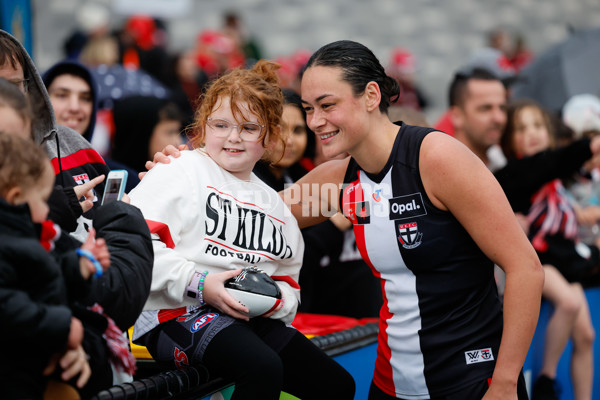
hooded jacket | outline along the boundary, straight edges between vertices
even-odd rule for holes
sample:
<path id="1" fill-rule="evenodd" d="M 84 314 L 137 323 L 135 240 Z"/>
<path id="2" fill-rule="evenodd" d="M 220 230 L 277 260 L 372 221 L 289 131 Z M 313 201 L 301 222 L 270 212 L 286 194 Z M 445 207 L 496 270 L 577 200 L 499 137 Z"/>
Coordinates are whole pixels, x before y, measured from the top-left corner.
<path id="1" fill-rule="evenodd" d="M 28 79 L 28 95 L 35 117 L 32 123 L 32 129 L 34 141 L 41 145 L 51 160 L 56 176 L 56 187 L 49 202 L 50 208 L 49 218 L 57 223 L 68 232 L 75 232 L 76 236 L 84 238 L 86 233 L 84 225 L 90 226 L 95 211 L 100 204 L 100 200 L 104 189 L 104 183 L 97 185 L 95 189 L 94 207 L 82 215 L 81 209 L 73 190 L 68 189 L 76 185 L 84 183 L 100 175 L 109 173 L 109 169 L 101 156 L 95 151 L 84 137 L 72 129 L 57 124 L 55 116 L 47 90 L 38 71 L 28 53 L 16 38 L 0 29 L 0 35 L 8 38 L 16 44 L 21 51 L 26 64 L 22 66 L 25 79 Z"/>
<path id="2" fill-rule="evenodd" d="M 145 164 L 149 157 L 149 151 L 150 141 L 156 126 L 159 122 L 159 112 L 170 100 L 146 96 L 131 96 L 115 102 L 113 110 L 114 122 L 115 127 L 114 146 L 112 152 L 112 159 L 138 171 L 145 171 Z"/>
<path id="3" fill-rule="evenodd" d="M 104 335 L 108 323 L 105 317 L 89 310 L 88 306 L 98 303 L 123 332 L 133 325 L 149 296 L 153 262 L 153 253 L 149 230 L 138 208 L 119 201 L 113 202 L 99 208 L 93 222 L 98 237 L 105 240 L 110 252 L 111 266 L 99 277 L 84 281 L 79 272 L 79 258 L 73 250 L 82 245 L 70 235 L 62 234 L 51 257 L 41 246 L 27 205 L 11 206 L 0 198 L 0 305 L 0 316 L 3 322 L 0 339 L 5 345 L 0 354 L 0 383 L 3 387 L 2 398 L 35 398 L 43 388 L 43 384 L 39 377 L 51 354 L 62 351 L 67 340 L 72 315 L 81 320 L 85 330 L 82 346 L 90 357 L 89 362 L 92 369 L 92 377 L 80 392 L 82 398 L 88 398 L 97 392 L 113 385 L 113 375 L 109 361 L 110 353 Z M 19 338 L 27 345 L 20 345 Z"/>
<path id="4" fill-rule="evenodd" d="M 0 353 L 0 383 L 3 389 L 3 396 L 21 398 L 40 396 L 43 391 L 46 379 L 42 377 L 42 371 L 47 364 L 52 354 L 62 352 L 66 346 L 70 328 L 72 314 L 67 300 L 73 300 L 73 296 L 83 296 L 90 287 L 80 274 L 79 259 L 73 251 L 59 259 L 54 257 L 43 248 L 27 205 L 11 205 L 0 198 L 0 304 L 0 318 L 2 322 L 0 333 L 0 342 L 2 346 Z M 23 347 L 17 343 L 27 343 Z"/>

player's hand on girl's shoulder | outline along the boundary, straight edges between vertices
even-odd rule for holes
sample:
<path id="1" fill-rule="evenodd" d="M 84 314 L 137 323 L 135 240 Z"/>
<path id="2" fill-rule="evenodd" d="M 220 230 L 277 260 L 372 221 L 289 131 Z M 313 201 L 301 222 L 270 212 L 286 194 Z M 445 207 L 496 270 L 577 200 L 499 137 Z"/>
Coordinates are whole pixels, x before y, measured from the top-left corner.
<path id="1" fill-rule="evenodd" d="M 235 318 L 246 320 L 249 320 L 248 315 L 249 310 L 230 295 L 225 288 L 224 284 L 227 280 L 236 276 L 241 273 L 242 269 L 238 268 L 239 269 L 215 273 L 210 273 L 206 275 L 203 291 L 203 298 L 204 302 Z"/>
<path id="2" fill-rule="evenodd" d="M 158 163 L 162 163 L 166 164 L 170 163 L 169 155 L 175 157 L 173 158 L 178 158 L 181 154 L 180 152 L 184 150 L 188 149 L 187 144 L 182 144 L 177 147 L 171 145 L 167 145 L 162 151 L 155 153 L 152 161 L 146 161 L 145 166 L 148 171 L 152 169 Z M 144 177 L 147 171 L 143 171 L 138 174 L 140 181 Z"/>

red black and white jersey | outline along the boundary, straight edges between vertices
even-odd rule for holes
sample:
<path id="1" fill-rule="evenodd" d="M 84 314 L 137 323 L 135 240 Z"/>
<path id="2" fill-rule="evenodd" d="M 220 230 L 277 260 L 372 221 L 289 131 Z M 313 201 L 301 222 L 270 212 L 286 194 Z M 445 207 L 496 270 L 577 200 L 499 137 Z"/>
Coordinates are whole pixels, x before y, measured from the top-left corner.
<path id="1" fill-rule="evenodd" d="M 493 265 L 451 213 L 437 208 L 430 201 L 424 189 L 419 170 L 419 153 L 422 139 L 434 129 L 410 126 L 402 124 L 389 159 L 382 171 L 375 175 L 367 173 L 352 159 L 347 169 L 340 201 L 344 215 L 352 221 L 358 247 L 364 259 L 381 281 L 384 303 L 380 314 L 378 346 L 374 382 L 379 388 L 390 395 L 407 399 L 426 399 L 454 392 L 474 382 L 492 376 L 502 331 L 502 312 L 495 282 Z"/>

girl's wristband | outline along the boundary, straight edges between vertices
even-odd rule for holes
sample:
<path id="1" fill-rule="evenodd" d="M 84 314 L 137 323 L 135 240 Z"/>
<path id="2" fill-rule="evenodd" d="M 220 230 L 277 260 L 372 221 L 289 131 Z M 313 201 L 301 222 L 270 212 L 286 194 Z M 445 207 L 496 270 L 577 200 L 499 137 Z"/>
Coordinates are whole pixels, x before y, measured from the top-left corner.
<path id="1" fill-rule="evenodd" d="M 205 303 L 203 297 L 203 292 L 205 279 L 208 273 L 208 271 L 204 271 L 204 272 L 200 274 L 200 276 L 198 288 L 198 294 L 199 298 L 200 306 L 203 306 Z"/>
<path id="2" fill-rule="evenodd" d="M 194 272 L 194 273 L 190 282 L 186 289 L 186 295 L 191 298 L 199 300 L 200 306 L 204 305 L 203 297 L 203 293 L 204 283 L 208 270 L 203 272 Z"/>
<path id="3" fill-rule="evenodd" d="M 102 276 L 103 270 L 102 266 L 90 251 L 79 248 L 78 249 L 77 247 L 76 252 L 80 257 L 84 257 L 91 261 L 94 266 L 96 269 L 95 275 L 93 276 L 98 277 Z"/>

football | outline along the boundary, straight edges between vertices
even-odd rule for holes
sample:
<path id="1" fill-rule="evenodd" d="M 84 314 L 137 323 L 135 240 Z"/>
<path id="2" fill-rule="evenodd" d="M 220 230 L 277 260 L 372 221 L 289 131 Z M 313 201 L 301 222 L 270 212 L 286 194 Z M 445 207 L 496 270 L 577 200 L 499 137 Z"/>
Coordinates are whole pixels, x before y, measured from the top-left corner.
<path id="1" fill-rule="evenodd" d="M 245 267 L 241 273 L 225 282 L 225 288 L 234 298 L 249 309 L 249 318 L 260 316 L 271 311 L 279 306 L 282 296 L 279 287 L 272 278 L 263 271 L 255 267 Z"/>

